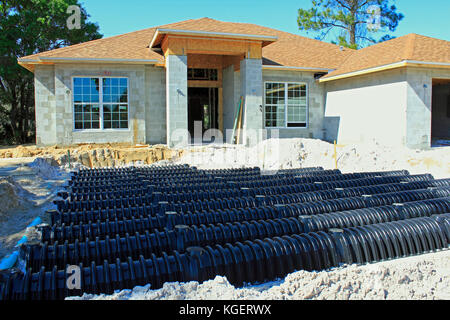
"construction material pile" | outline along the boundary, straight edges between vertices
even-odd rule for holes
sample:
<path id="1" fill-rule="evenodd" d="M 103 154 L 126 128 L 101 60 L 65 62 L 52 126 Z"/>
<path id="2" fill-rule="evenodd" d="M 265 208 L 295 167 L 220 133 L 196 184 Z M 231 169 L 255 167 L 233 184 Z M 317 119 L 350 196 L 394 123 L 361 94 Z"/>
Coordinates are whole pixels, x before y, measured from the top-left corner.
<path id="1" fill-rule="evenodd" d="M 19 267 L 2 274 L 0 281 L 0 300 L 21 299 L 61 299 L 86 293 L 99 294 L 111 294 L 115 291 L 150 284 L 152 289 L 160 288 L 167 282 L 205 281 L 223 275 L 235 286 L 241 286 L 245 283 L 261 283 L 281 277 L 296 270 L 324 270 L 344 264 L 361 264 L 432 252 L 448 248 L 450 241 L 450 179 L 435 180 L 430 174 L 412 175 L 407 171 L 374 172 L 343 174 L 338 170 L 326 170 L 322 168 L 288 169 L 268 174 L 257 168 L 218 170 L 200 170 L 183 164 L 179 166 L 81 170 L 73 174 L 67 191 L 60 194 L 61 200 L 56 201 L 57 210 L 51 211 L 51 225 L 41 227 L 42 238 L 40 243 L 22 245 Z M 67 284 L 71 275 L 68 266 L 77 266 L 80 271 L 80 288 L 69 289 Z"/>

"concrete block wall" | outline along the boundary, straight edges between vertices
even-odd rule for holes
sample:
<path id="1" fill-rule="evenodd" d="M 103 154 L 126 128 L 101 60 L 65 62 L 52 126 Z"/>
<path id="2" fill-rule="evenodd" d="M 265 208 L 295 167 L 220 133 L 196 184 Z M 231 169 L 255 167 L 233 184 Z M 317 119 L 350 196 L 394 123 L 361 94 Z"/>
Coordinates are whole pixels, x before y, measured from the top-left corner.
<path id="1" fill-rule="evenodd" d="M 146 143 L 146 102 L 145 71 L 144 66 L 134 65 L 106 65 L 74 64 L 60 64 L 55 66 L 45 67 L 38 66 L 35 72 L 38 94 L 36 98 L 36 111 L 38 115 L 38 124 L 40 119 L 51 118 L 53 122 L 49 131 L 39 124 L 37 128 L 38 145 L 69 145 L 81 143 L 113 143 L 117 142 L 136 143 Z M 102 76 L 125 77 L 129 78 L 129 129 L 113 130 L 74 130 L 72 94 L 72 79 L 77 76 Z M 54 85 L 53 92 L 49 90 L 43 90 L 44 81 Z M 49 68 L 53 68 L 54 72 L 53 80 L 48 79 L 51 72 Z M 54 107 L 46 107 L 49 101 L 54 100 Z M 46 132 L 52 132 L 54 126 L 55 138 Z"/>
<path id="2" fill-rule="evenodd" d="M 245 99 L 245 105 L 243 121 L 243 126 L 244 130 L 243 135 L 243 140 L 244 144 L 254 145 L 255 144 L 262 140 L 262 136 L 255 134 L 259 130 L 263 129 L 263 102 L 262 73 L 262 59 L 243 59 L 240 63 L 241 89 L 242 95 Z"/>
<path id="3" fill-rule="evenodd" d="M 407 90 L 407 106 L 406 117 L 407 121 L 406 134 L 406 146 L 413 148 L 425 148 L 430 147 L 431 143 L 432 106 L 432 79 L 435 78 L 450 79 L 450 70 L 446 69 L 428 68 L 406 68 Z"/>
<path id="4" fill-rule="evenodd" d="M 187 66 L 187 56 L 182 56 L 170 55 L 166 57 L 166 92 L 167 136 L 167 144 L 171 147 L 178 145 L 185 145 L 189 143 L 188 138 L 188 105 Z"/>
<path id="5" fill-rule="evenodd" d="M 151 144 L 165 144 L 167 140 L 166 113 L 166 72 L 163 67 L 145 66 L 145 72 L 146 104 L 146 115 L 145 119 L 146 123 L 146 143 Z"/>
<path id="6" fill-rule="evenodd" d="M 36 131 L 36 145 L 42 145 L 46 144 L 50 145 L 54 145 L 58 143 L 56 132 L 56 111 L 55 88 L 55 71 L 54 66 L 37 65 L 35 68 L 35 109 Z"/>
<path id="7" fill-rule="evenodd" d="M 263 70 L 263 96 L 264 92 L 265 82 L 294 82 L 305 83 L 307 84 L 308 106 L 308 119 L 307 128 L 295 128 L 277 129 L 280 138 L 310 138 L 323 139 L 324 103 L 324 86 L 316 81 L 315 81 L 313 72 L 292 71 L 278 70 Z M 268 129 L 268 136 L 269 138 L 274 135 L 274 130 Z"/>
<path id="8" fill-rule="evenodd" d="M 356 143 L 363 143 L 375 141 L 387 145 L 405 145 L 407 134 L 406 128 L 407 124 L 406 114 L 407 106 L 407 77 L 405 69 L 396 69 L 387 71 L 379 72 L 325 83 L 326 95 L 326 100 L 324 126 L 327 140 L 331 141 L 335 139 L 341 144 Z"/>
<path id="9" fill-rule="evenodd" d="M 180 128 L 186 132 L 168 143 L 172 146 L 181 140 L 187 142 L 187 56 L 169 56 L 166 69 L 160 67 L 137 65 L 60 64 L 55 66 L 35 66 L 35 81 L 37 145 L 68 145 L 80 143 L 98 143 L 119 142 L 160 144 L 165 143 L 172 132 Z M 432 107 L 432 78 L 450 79 L 450 70 L 433 68 L 406 68 L 390 70 L 342 80 L 320 83 L 314 80 L 314 72 L 262 70 L 261 60 L 248 59 L 241 61 L 241 70 L 236 72 L 232 66 L 224 70 L 223 86 L 224 100 L 224 129 L 232 129 L 241 94 L 246 96 L 245 127 L 253 129 L 263 129 L 264 114 L 259 105 L 264 106 L 264 81 L 285 82 L 303 82 L 308 84 L 308 128 L 289 128 L 279 130 L 279 138 L 301 137 L 324 139 L 330 141 L 336 139 L 341 143 L 361 143 L 373 140 L 390 145 L 405 145 L 412 148 L 426 148 L 430 146 Z M 92 130 L 74 131 L 72 95 L 72 78 L 78 76 L 107 76 L 125 77 L 129 78 L 130 94 L 129 130 Z M 269 130 L 269 139 L 273 130 Z"/>

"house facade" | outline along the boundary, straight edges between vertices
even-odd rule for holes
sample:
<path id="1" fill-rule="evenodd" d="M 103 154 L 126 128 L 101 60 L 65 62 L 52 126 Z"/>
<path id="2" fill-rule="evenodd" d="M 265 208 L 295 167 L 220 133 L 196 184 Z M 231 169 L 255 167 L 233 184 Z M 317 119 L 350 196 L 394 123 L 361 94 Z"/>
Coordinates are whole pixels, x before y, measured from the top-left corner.
<path id="1" fill-rule="evenodd" d="M 296 137 L 313 138 L 342 143 L 360 143 L 374 140 L 388 145 L 405 145 L 412 148 L 428 148 L 434 139 L 450 138 L 450 42 L 412 34 L 359 50 L 354 50 L 256 25 L 224 22 L 205 18 L 180 22 L 80 44 L 21 58 L 18 63 L 35 74 L 36 133 L 38 145 L 70 145 L 82 143 L 116 143 L 185 145 L 191 143 L 194 133 L 222 135 L 225 142 L 233 141 L 233 129 L 237 121 L 243 129 L 242 143 L 252 144 L 269 137 L 291 138 Z M 242 104 L 242 119 L 238 116 Z"/>

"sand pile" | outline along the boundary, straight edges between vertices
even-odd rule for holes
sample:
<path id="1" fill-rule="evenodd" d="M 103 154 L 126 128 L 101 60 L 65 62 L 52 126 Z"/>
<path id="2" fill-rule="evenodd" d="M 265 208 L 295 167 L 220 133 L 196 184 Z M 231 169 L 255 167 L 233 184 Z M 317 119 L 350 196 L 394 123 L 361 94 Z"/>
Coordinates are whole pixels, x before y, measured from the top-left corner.
<path id="1" fill-rule="evenodd" d="M 237 168 L 247 166 L 258 166 L 267 170 L 321 166 L 327 169 L 336 169 L 334 154 L 334 145 L 320 140 L 297 139 L 272 139 L 264 141 L 255 147 L 249 148 L 242 146 L 229 145 L 194 147 L 186 148 L 185 152 L 177 162 L 191 164 L 203 169 L 226 168 Z M 344 173 L 369 171 L 408 170 L 413 174 L 431 173 L 436 178 L 450 178 L 450 148 L 439 148 L 428 150 L 414 150 L 403 147 L 388 147 L 375 143 L 366 145 L 350 145 L 337 147 L 337 167 Z"/>
<path id="2" fill-rule="evenodd" d="M 71 164 L 87 167 L 100 167 L 121 166 L 136 163 L 151 164 L 163 161 L 174 161 L 178 163 L 187 163 L 204 169 L 225 168 L 238 168 L 246 166 L 258 166 L 267 170 L 319 166 L 329 169 L 335 169 L 334 149 L 333 145 L 324 141 L 312 139 L 291 138 L 293 139 L 274 139 L 266 140 L 254 147 L 248 148 L 241 145 L 214 145 L 190 147 L 177 150 L 168 148 L 164 145 L 147 146 L 149 145 L 136 146 L 127 144 L 109 144 L 81 145 L 63 148 L 55 146 L 44 148 L 38 148 L 34 146 L 20 146 L 16 148 L 0 150 L 0 158 L 25 157 L 51 157 L 56 160 L 59 165 L 64 166 Z M 337 158 L 338 168 L 344 172 L 378 171 L 408 169 L 412 174 L 431 173 L 437 178 L 450 177 L 450 148 L 436 148 L 429 150 L 412 150 L 405 147 L 387 147 L 373 142 L 365 145 L 349 145 L 337 147 Z"/>
<path id="3" fill-rule="evenodd" d="M 10 177 L 6 178 L 0 178 L 0 221 L 4 221 L 8 218 L 10 214 L 16 210 L 24 208 L 26 200 L 22 197 L 23 191 L 19 185 Z"/>
<path id="4" fill-rule="evenodd" d="M 284 279 L 260 285 L 236 288 L 229 283 L 226 278 L 217 276 L 214 280 L 207 281 L 202 284 L 197 282 L 183 283 L 166 283 L 163 288 L 156 290 L 151 290 L 150 286 L 137 287 L 133 290 L 124 290 L 110 296 L 102 295 L 85 295 L 81 298 L 75 297 L 69 299 L 100 300 L 255 300 L 303 300 L 307 299 L 320 300 L 404 300 L 408 299 L 415 300 L 450 299 L 450 250 L 441 252 L 411 257 L 361 266 L 354 265 L 341 267 L 330 271 L 314 272 L 299 271 L 290 274 Z"/>
<path id="5" fill-rule="evenodd" d="M 52 180 L 61 179 L 61 174 L 59 168 L 59 163 L 50 156 L 46 156 L 48 157 L 37 158 L 31 163 L 28 166 L 34 169 L 35 169 L 36 173 L 44 179 L 47 180 Z"/>

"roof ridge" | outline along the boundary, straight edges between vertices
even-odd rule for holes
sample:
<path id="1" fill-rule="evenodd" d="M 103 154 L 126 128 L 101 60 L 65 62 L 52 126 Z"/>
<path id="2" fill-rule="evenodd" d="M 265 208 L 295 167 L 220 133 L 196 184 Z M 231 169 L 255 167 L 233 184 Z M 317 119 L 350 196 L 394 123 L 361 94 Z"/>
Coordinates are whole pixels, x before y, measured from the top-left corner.
<path id="1" fill-rule="evenodd" d="M 160 28 L 170 26 L 176 26 L 181 25 L 195 21 L 197 21 L 205 19 L 206 18 L 200 18 L 196 19 L 190 19 L 176 22 L 162 25 L 153 27 L 154 28 Z"/>
<path id="2" fill-rule="evenodd" d="M 281 33 L 292 36 L 293 37 L 297 37 L 310 40 L 316 42 L 323 44 L 324 44 L 332 46 L 339 47 L 341 46 L 335 44 L 316 39 L 289 32 L 284 31 L 269 27 L 258 25 L 253 23 L 243 22 L 236 22 L 224 21 L 207 18 L 214 21 L 218 21 L 223 23 L 238 24 L 256 27 L 261 28 L 268 30 L 274 31 L 277 33 Z M 351 51 L 354 51 L 354 49 L 349 48 L 345 48 Z"/>
<path id="3" fill-rule="evenodd" d="M 116 40 L 133 34 L 150 32 L 159 28 L 183 27 L 183 25 L 191 24 L 194 22 L 207 21 L 211 21 L 219 23 L 233 25 L 250 26 L 264 30 L 268 33 L 273 32 L 277 34 L 281 34 L 298 39 L 307 39 L 314 42 L 332 47 L 338 47 L 337 45 L 296 34 L 268 27 L 257 25 L 252 23 L 238 22 L 233 22 L 217 20 L 207 17 L 202 17 L 204 18 L 190 19 L 181 21 L 163 25 L 147 28 L 118 35 L 97 39 L 60 48 L 54 49 L 49 51 L 39 52 L 35 54 L 22 57 L 22 58 L 30 58 L 39 56 L 50 57 L 58 54 L 65 53 L 82 48 L 89 48 L 98 44 Z M 148 43 L 151 41 L 151 35 L 149 35 Z M 349 48 L 348 52 L 352 52 L 353 50 Z"/>

